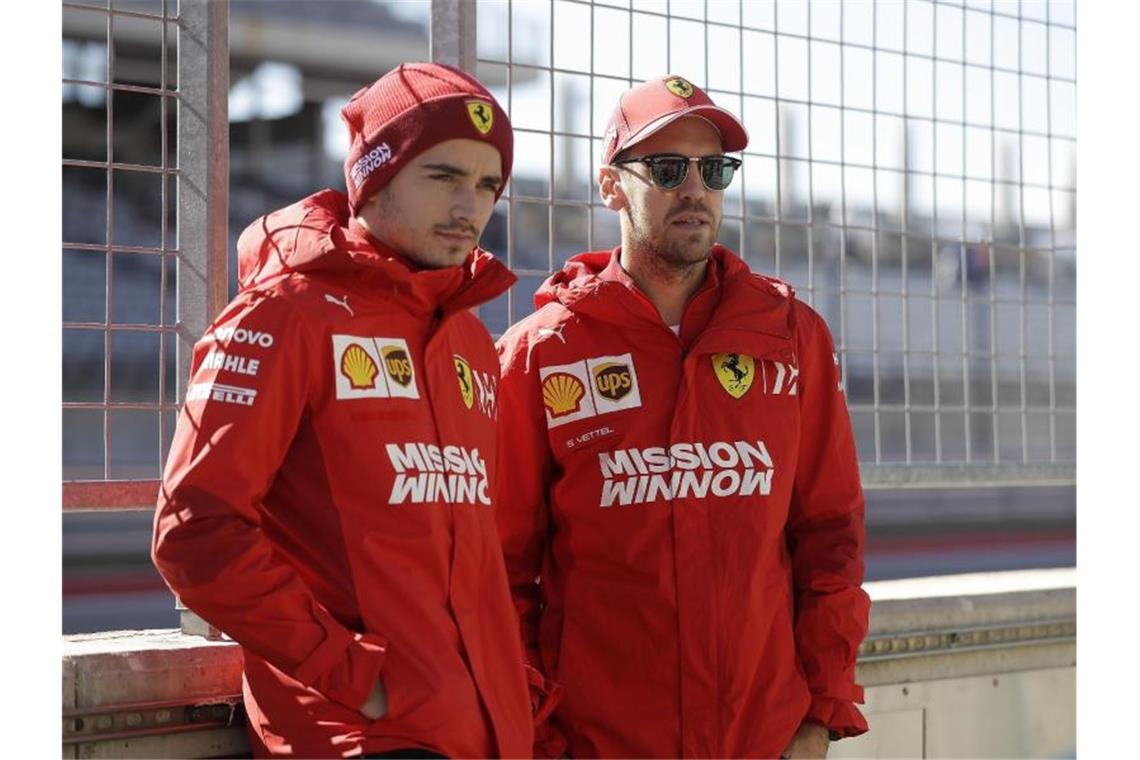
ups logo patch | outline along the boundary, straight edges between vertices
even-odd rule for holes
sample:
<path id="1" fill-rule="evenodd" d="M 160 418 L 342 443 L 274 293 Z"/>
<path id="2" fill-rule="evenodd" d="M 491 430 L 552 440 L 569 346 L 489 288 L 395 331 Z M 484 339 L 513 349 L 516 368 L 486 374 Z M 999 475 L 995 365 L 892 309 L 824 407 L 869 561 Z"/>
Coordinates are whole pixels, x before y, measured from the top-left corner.
<path id="1" fill-rule="evenodd" d="M 382 349 L 384 367 L 389 377 L 400 385 L 406 387 L 410 384 L 413 374 L 411 361 L 406 351 L 401 346 L 387 346 Z"/>
<path id="2" fill-rule="evenodd" d="M 615 401 L 619 400 L 626 396 L 633 388 L 633 382 L 629 365 L 620 363 L 604 363 L 593 368 L 593 375 L 595 387 L 598 393 L 605 398 Z"/>

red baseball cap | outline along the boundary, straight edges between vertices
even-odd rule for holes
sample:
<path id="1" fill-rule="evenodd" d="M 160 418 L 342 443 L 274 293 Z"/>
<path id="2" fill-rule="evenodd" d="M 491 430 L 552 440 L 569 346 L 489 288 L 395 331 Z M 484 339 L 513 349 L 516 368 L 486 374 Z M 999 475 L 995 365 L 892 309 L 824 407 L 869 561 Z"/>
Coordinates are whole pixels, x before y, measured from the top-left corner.
<path id="1" fill-rule="evenodd" d="M 603 140 L 602 164 L 609 164 L 616 154 L 656 132 L 683 116 L 700 116 L 708 121 L 720 132 L 723 151 L 732 152 L 743 150 L 747 146 L 748 136 L 743 124 L 728 111 L 717 106 L 705 92 L 681 76 L 669 75 L 648 81 L 633 87 L 622 94 L 608 124 Z"/>

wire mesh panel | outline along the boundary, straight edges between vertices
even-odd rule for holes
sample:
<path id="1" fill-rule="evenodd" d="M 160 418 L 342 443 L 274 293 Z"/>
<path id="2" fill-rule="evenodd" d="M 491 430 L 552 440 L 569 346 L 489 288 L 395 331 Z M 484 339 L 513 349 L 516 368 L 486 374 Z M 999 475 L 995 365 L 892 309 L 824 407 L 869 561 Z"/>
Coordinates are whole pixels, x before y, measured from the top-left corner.
<path id="1" fill-rule="evenodd" d="M 217 307 L 195 283 L 199 278 L 219 279 L 200 246 L 183 242 L 177 222 L 188 228 L 203 226 L 209 217 L 183 219 L 175 211 L 211 189 L 196 177 L 196 162 L 213 160 L 204 149 L 190 161 L 190 175 L 178 152 L 179 119 L 188 91 L 193 94 L 191 123 L 211 110 L 197 93 L 206 86 L 206 72 L 178 81 L 183 71 L 196 71 L 179 57 L 180 26 L 189 7 L 192 17 L 202 16 L 210 6 L 171 0 L 104 0 L 103 2 L 63 2 L 63 372 L 64 508 L 151 507 L 174 427 L 189 345 L 206 326 L 200 316 Z M 216 75 L 224 99 L 226 79 Z M 180 185 L 189 177 L 195 186 Z"/>
<path id="2" fill-rule="evenodd" d="M 740 178 L 726 193 L 720 240 L 758 271 L 782 277 L 829 322 L 838 347 L 865 481 L 870 486 L 1072 482 L 1075 458 L 1075 14 L 1071 2 L 822 2 L 735 0 L 478 0 L 476 74 L 486 82 L 507 82 L 493 89 L 510 114 L 516 135 L 516 160 L 511 182 L 483 239 L 520 275 L 520 285 L 480 313 L 496 334 L 532 310 L 531 295 L 543 278 L 576 252 L 611 248 L 621 242 L 617 215 L 601 206 L 594 183 L 606 121 L 622 90 L 645 79 L 672 73 L 692 80 L 743 120 L 751 135 Z"/>
<path id="3" fill-rule="evenodd" d="M 178 170 L 173 149 L 177 92 L 176 53 L 176 17 L 172 2 L 63 3 L 63 195 L 63 416 L 65 481 L 116 481 L 157 478 L 173 428 L 176 380 L 174 373 L 175 265 L 173 201 Z"/>

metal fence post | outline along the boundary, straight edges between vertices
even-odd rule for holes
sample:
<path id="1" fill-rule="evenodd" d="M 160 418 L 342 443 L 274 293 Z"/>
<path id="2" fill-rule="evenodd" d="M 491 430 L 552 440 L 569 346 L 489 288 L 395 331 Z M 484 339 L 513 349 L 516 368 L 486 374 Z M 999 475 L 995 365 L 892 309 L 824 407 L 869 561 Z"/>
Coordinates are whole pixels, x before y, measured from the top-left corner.
<path id="1" fill-rule="evenodd" d="M 473 0 L 431 0 L 431 15 L 429 27 L 429 34 L 431 57 L 432 62 L 452 65 L 473 75 L 476 74 L 477 59 L 476 52 L 476 38 L 477 2 Z M 478 306 L 473 311 L 477 316 L 481 312 Z"/>
<path id="2" fill-rule="evenodd" d="M 476 74 L 476 19 L 477 3 L 472 0 L 432 0 L 429 35 L 432 62 L 452 65 L 472 74 Z"/>
<path id="3" fill-rule="evenodd" d="M 229 89 L 228 0 L 181 0 L 178 30 L 178 162 L 179 166 L 177 220 L 178 257 L 177 274 L 177 350 L 178 400 L 183 401 L 194 344 L 228 300 L 228 99 Z M 218 631 L 178 603 L 183 633 L 218 637 Z"/>
<path id="4" fill-rule="evenodd" d="M 178 143 L 179 180 L 178 185 L 178 350 L 179 400 L 182 400 L 190 368 L 191 348 L 227 301 L 228 197 L 228 92 L 229 88 L 228 37 L 229 0 L 182 0 L 179 18 L 178 71 L 179 84 Z"/>

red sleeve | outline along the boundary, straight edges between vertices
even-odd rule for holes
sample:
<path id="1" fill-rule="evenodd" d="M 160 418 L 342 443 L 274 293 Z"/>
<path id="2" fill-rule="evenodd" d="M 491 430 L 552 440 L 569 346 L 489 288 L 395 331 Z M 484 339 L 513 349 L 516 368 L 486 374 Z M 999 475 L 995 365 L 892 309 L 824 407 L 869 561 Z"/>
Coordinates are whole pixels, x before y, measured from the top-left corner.
<path id="1" fill-rule="evenodd" d="M 289 447 L 308 403 L 314 343 L 303 334 L 302 320 L 282 298 L 238 297 L 195 348 L 192 375 L 166 466 L 155 519 L 152 558 L 161 575 L 186 606 L 259 657 L 303 684 L 352 709 L 358 709 L 371 691 L 385 658 L 386 642 L 378 636 L 349 631 L 320 604 L 294 570 L 277 553 L 261 531 L 258 504 L 268 490 Z"/>
<path id="2" fill-rule="evenodd" d="M 538 368 L 530 365 L 530 353 L 523 329 L 514 329 L 504 335 L 497 344 L 501 364 L 499 445 L 500 461 L 510 458 L 512 468 L 500 467 L 496 516 L 512 597 L 519 616 L 533 710 L 535 714 L 535 758 L 558 758 L 564 755 L 568 743 L 552 720 L 547 720 L 557 702 L 561 687 L 544 675 L 539 647 L 539 624 L 543 607 L 540 578 L 550 528 L 547 495 L 553 464 L 546 433 L 545 413 L 537 380 Z"/>
<path id="3" fill-rule="evenodd" d="M 801 443 L 786 533 L 793 568 L 796 605 L 795 634 L 798 655 L 812 692 L 812 702 L 807 717 L 846 737 L 867 732 L 867 722 L 855 704 L 863 701 L 863 689 L 854 681 L 857 651 L 868 630 L 870 601 L 861 587 L 864 574 L 864 503 L 855 446 L 831 336 L 822 318 L 797 301 L 797 360 L 800 370 L 798 391 L 801 414 Z"/>

